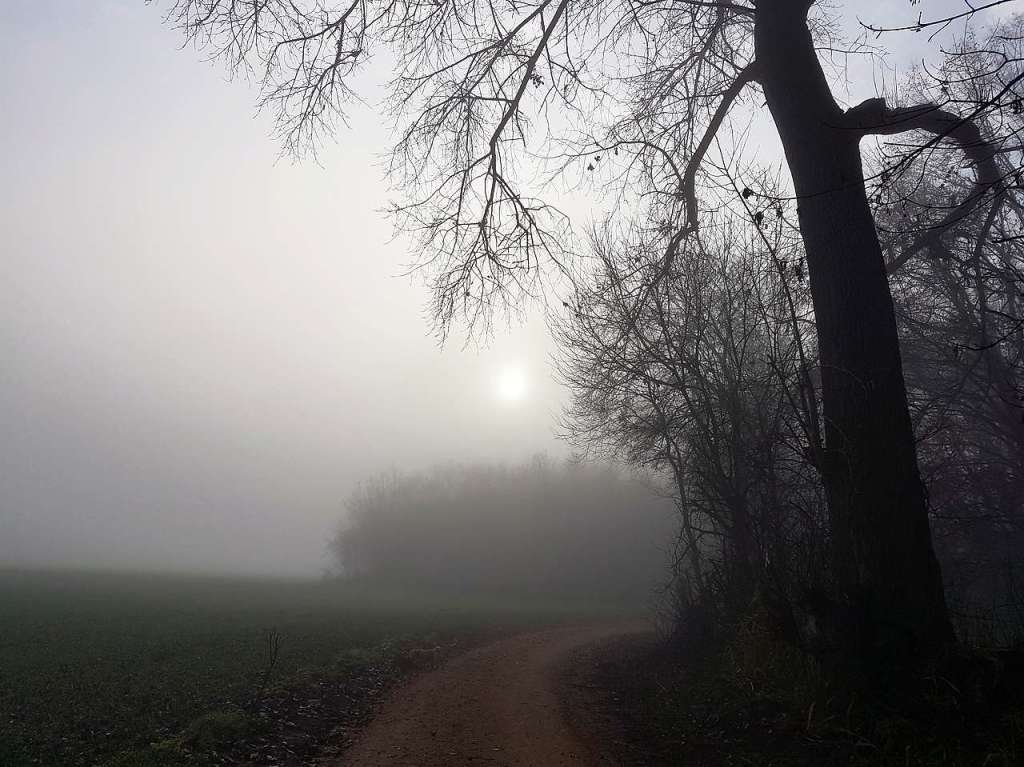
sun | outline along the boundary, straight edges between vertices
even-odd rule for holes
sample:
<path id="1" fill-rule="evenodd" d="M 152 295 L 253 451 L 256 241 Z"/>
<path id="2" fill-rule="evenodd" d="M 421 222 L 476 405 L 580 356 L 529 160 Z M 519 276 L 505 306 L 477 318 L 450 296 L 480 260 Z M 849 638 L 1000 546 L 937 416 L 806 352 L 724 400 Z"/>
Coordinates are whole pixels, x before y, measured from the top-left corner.
<path id="1" fill-rule="evenodd" d="M 496 393 L 498 398 L 507 402 L 516 402 L 524 399 L 527 392 L 527 383 L 525 373 L 519 367 L 506 367 L 499 373 L 496 383 Z"/>

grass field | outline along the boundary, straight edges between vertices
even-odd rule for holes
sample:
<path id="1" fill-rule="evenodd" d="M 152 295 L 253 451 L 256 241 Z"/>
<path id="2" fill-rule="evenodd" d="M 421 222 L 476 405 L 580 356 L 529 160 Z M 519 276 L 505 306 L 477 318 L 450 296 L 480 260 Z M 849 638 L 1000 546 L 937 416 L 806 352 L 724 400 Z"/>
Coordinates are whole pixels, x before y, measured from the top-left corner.
<path id="1" fill-rule="evenodd" d="M 302 714 L 302 705 L 288 714 L 287 704 L 316 688 L 321 710 L 345 701 L 356 707 L 409 669 L 400 662 L 402 651 L 414 646 L 454 646 L 510 629 L 615 611 L 616 607 L 526 603 L 507 598 L 449 599 L 367 589 L 330 582 L 186 577 L 136 574 L 58 573 L 0 571 L 0 766 L 199 764 L 234 763 L 210 747 L 278 716 L 293 719 Z M 255 700 L 268 669 L 269 636 L 280 637 L 280 651 L 262 698 L 275 699 L 281 710 Z M 320 720 L 321 729 L 334 723 Z"/>

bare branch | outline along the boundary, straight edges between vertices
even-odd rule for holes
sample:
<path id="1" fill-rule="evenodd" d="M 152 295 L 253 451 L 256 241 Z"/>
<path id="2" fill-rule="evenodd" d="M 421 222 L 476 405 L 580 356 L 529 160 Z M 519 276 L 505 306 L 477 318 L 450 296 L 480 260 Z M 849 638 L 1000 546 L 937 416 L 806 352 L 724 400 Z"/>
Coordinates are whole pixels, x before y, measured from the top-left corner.
<path id="1" fill-rule="evenodd" d="M 726 90 L 703 135 L 687 162 L 679 189 L 686 200 L 686 232 L 696 231 L 698 224 L 698 205 L 695 180 L 699 169 L 711 144 L 733 104 L 746 85 L 757 79 L 758 71 L 756 62 L 751 62 L 742 70 Z"/>
<path id="2" fill-rule="evenodd" d="M 891 274 L 952 226 L 967 217 L 990 192 L 995 192 L 995 205 L 1001 198 L 998 192 L 1003 179 L 995 159 L 997 150 L 993 142 L 985 138 L 976 122 L 943 109 L 933 103 L 889 110 L 883 98 L 868 100 L 848 110 L 845 115 L 848 126 L 864 135 L 890 135 L 917 130 L 932 134 L 939 140 L 948 140 L 958 145 L 975 169 L 976 178 L 972 191 L 938 223 L 887 264 L 887 271 Z"/>
<path id="3" fill-rule="evenodd" d="M 953 22 L 961 19 L 971 17 L 978 13 L 1013 2 L 1018 0 L 993 0 L 980 6 L 971 6 L 969 10 L 963 12 L 925 21 L 920 13 L 917 22 L 909 25 L 899 26 L 886 26 L 869 24 L 862 21 L 859 22 L 863 28 L 878 35 L 883 33 L 903 31 L 921 31 L 925 29 L 938 26 L 943 27 L 947 26 Z"/>

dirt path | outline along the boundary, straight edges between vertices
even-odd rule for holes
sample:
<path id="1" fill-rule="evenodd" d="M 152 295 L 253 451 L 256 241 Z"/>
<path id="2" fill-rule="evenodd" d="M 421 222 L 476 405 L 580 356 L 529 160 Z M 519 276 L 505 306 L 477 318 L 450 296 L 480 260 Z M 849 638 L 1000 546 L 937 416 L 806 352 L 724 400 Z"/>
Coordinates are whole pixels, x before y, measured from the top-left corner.
<path id="1" fill-rule="evenodd" d="M 593 765 L 594 761 L 587 748 L 565 724 L 556 678 L 563 662 L 576 650 L 629 633 L 640 633 L 648 627 L 634 622 L 553 629 L 520 635 L 480 647 L 394 692 L 376 717 L 336 767 L 454 767 L 484 765 L 548 767 Z"/>

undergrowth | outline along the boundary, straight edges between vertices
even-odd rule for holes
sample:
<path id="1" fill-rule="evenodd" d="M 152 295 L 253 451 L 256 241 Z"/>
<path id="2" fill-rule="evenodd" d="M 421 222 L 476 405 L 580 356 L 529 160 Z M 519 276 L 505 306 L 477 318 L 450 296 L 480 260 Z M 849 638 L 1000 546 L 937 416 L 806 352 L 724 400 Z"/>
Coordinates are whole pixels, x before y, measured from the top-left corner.
<path id="1" fill-rule="evenodd" d="M 624 727 L 627 746 L 620 755 L 624 764 L 711 767 L 722 765 L 756 765 L 763 767 L 1007 767 L 1024 764 L 1024 694 L 1000 657 L 961 648 L 959 656 L 922 671 L 914 692 L 893 696 L 844 692 L 815 659 L 777 636 L 763 614 L 751 614 L 736 622 L 727 633 L 684 652 L 668 643 L 621 648 L 597 666 L 595 683 L 604 689 Z"/>

